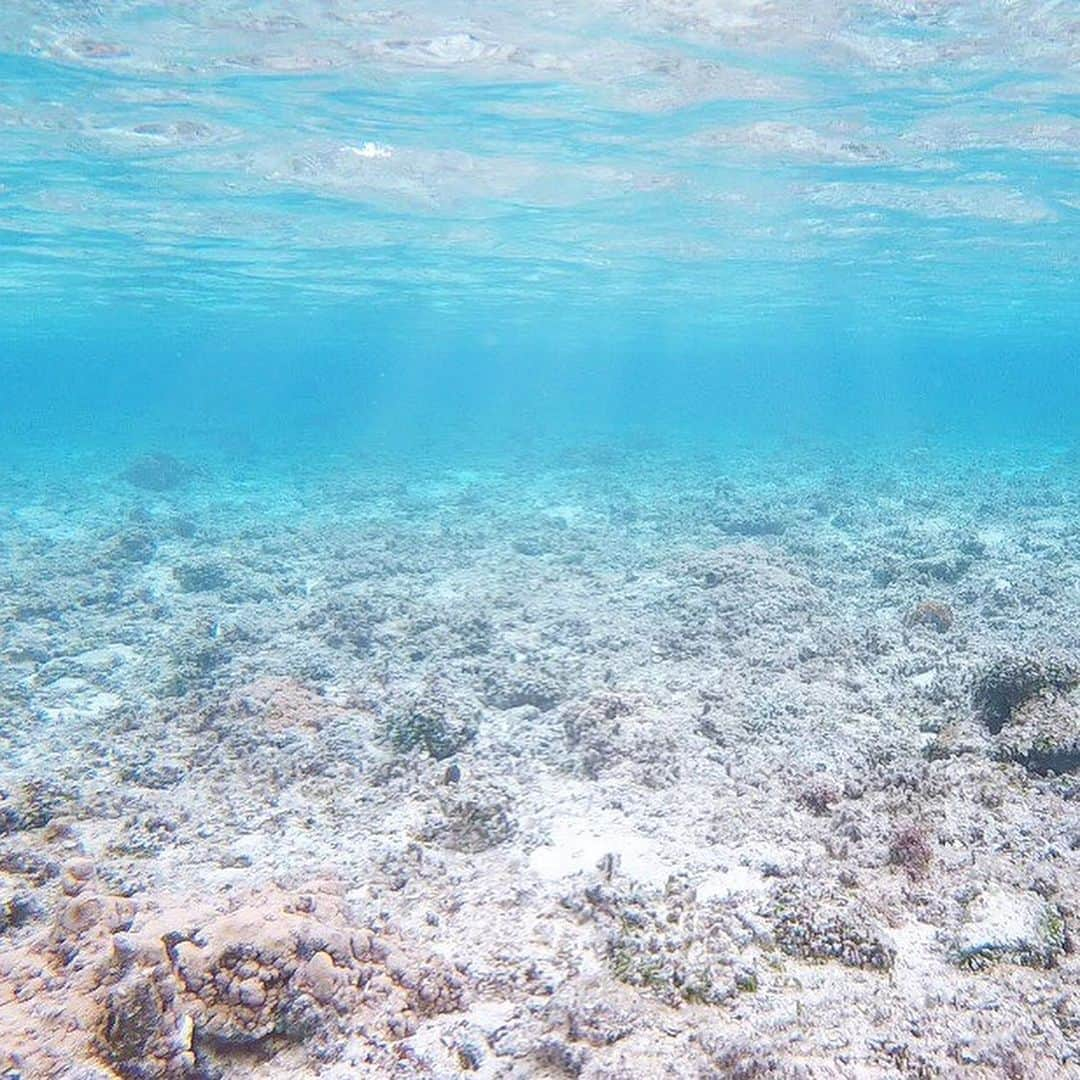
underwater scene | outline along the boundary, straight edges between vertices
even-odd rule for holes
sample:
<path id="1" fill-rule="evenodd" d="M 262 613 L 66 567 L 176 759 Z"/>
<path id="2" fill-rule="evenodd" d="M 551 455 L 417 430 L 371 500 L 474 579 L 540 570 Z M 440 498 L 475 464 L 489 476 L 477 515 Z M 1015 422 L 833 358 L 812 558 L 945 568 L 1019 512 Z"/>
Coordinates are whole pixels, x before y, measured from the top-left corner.
<path id="1" fill-rule="evenodd" d="M 6 0 L 0 8 L 0 1074 L 6 1080 L 229 1080 L 290 1078 L 680 1080 L 1061 1080 L 1080 1076 L 1080 8 L 1074 0 L 392 0 Z"/>

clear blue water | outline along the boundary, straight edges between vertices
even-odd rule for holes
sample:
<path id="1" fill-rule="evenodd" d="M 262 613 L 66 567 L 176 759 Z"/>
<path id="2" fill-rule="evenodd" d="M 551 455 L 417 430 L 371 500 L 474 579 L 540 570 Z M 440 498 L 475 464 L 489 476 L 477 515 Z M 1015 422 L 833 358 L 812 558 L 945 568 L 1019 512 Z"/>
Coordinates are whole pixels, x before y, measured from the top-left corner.
<path id="1" fill-rule="evenodd" d="M 520 4 L 197 3 L 10 1 L 0 14 L 0 415 L 10 447 L 110 444 L 189 450 L 204 441 L 247 440 L 259 447 L 446 444 L 461 449 L 594 437 L 953 437 L 969 443 L 1075 438 L 1080 310 L 1080 18 L 1073 2 L 964 3 L 912 2 L 708 3 L 703 0 Z"/>

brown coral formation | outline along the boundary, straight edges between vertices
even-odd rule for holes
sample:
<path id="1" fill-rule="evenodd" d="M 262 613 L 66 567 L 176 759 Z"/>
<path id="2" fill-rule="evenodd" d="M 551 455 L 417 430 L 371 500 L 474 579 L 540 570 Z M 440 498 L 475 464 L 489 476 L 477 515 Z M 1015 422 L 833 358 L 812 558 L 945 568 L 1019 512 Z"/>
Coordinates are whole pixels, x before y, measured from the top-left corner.
<path id="1" fill-rule="evenodd" d="M 424 1018 L 462 1008 L 464 987 L 460 977 L 440 961 L 414 958 L 390 930 L 354 924 L 340 896 L 328 885 L 295 896 L 273 889 L 252 894 L 223 911 L 167 903 L 152 909 L 103 892 L 87 859 L 77 859 L 67 867 L 53 928 L 20 949 L 6 952 L 0 978 L 6 994 L 0 1009 L 0 1066 L 16 1071 L 33 1061 L 35 1076 L 63 1076 L 71 1060 L 97 1060 L 106 1074 L 133 1078 L 210 1077 L 240 1061 L 289 1056 L 298 1070 L 337 1056 L 351 1036 L 377 1055 L 414 1031 Z"/>

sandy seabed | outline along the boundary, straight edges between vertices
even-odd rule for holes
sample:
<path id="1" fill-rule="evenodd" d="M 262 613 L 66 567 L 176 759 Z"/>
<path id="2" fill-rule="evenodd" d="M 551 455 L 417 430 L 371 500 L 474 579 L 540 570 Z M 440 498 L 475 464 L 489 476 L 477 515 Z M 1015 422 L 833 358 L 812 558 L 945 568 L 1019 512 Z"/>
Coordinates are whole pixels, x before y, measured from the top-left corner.
<path id="1" fill-rule="evenodd" d="M 925 446 L 695 450 L 593 445 L 514 461 L 347 458 L 260 466 L 197 453 L 12 463 L 0 472 L 0 1059 L 11 1077 L 514 1077 L 651 1078 L 1067 1077 L 1080 1075 L 1080 684 L 1080 453 L 1063 445 L 991 451 Z"/>

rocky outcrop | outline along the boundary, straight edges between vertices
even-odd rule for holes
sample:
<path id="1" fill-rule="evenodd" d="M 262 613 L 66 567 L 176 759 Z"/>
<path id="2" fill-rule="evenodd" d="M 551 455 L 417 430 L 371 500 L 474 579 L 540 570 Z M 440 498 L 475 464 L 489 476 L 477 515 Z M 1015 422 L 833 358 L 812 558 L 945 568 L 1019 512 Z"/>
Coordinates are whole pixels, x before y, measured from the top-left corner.
<path id="1" fill-rule="evenodd" d="M 51 929 L 40 938 L 6 954 L 1 980 L 11 995 L 0 1019 L 0 1065 L 16 1068 L 24 1058 L 57 1064 L 40 1075 L 63 1076 L 63 1062 L 72 1058 L 96 1059 L 123 1077 L 144 1080 L 169 1077 L 213 1078 L 241 1058 L 278 1059 L 301 1070 L 336 1056 L 350 1037 L 378 1052 L 414 1032 L 425 1018 L 463 1007 L 464 980 L 440 960 L 415 957 L 392 931 L 351 919 L 339 894 L 326 885 L 293 895 L 272 889 L 253 893 L 223 910 L 166 901 L 155 907 L 112 896 L 101 888 L 89 859 L 76 859 L 67 867 L 62 882 L 64 895 Z M 46 1022 L 62 1012 L 63 1024 Z"/>

